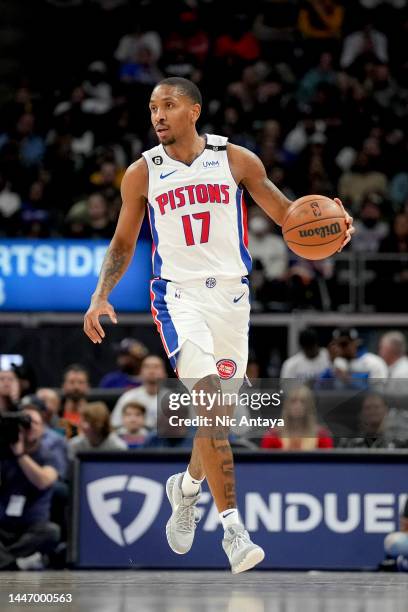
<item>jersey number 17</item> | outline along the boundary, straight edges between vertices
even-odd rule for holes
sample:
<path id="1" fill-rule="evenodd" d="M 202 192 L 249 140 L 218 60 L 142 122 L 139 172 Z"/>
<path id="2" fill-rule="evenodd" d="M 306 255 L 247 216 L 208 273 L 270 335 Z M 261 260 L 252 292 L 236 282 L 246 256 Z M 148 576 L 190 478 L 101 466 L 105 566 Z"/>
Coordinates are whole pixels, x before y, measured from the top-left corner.
<path id="1" fill-rule="evenodd" d="M 198 213 L 190 215 L 184 215 L 181 217 L 187 246 L 191 246 L 196 244 L 193 232 L 193 225 L 191 219 L 201 221 L 201 230 L 200 243 L 207 243 L 209 238 L 210 220 L 210 214 L 209 210 L 204 212 Z"/>

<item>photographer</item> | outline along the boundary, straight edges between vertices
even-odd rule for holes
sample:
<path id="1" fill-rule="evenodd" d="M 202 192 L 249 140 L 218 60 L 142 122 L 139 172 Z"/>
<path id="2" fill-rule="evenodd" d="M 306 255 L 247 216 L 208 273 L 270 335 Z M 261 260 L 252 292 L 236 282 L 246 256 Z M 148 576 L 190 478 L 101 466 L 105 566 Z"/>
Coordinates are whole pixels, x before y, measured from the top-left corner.
<path id="1" fill-rule="evenodd" d="M 49 520 L 52 488 L 58 477 L 58 467 L 53 456 L 43 445 L 44 422 L 41 412 L 31 405 L 20 412 L 30 418 L 30 424 L 24 427 L 20 426 L 18 440 L 10 446 L 10 455 L 1 461 L 0 470 L 0 570 L 15 569 L 39 569 L 43 568 L 42 555 L 51 552 L 59 542 L 60 528 Z"/>
<path id="2" fill-rule="evenodd" d="M 20 393 L 19 380 L 14 370 L 0 370 L 0 413 L 17 409 L 17 405 L 20 398 Z"/>

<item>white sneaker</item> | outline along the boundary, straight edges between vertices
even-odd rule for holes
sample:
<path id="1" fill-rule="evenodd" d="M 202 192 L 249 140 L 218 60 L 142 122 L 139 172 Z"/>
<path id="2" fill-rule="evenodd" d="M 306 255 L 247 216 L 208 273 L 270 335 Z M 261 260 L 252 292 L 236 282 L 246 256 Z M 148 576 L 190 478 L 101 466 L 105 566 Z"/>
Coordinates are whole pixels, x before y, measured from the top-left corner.
<path id="1" fill-rule="evenodd" d="M 16 563 L 20 570 L 26 571 L 31 570 L 40 570 L 44 569 L 44 565 L 43 558 L 42 554 L 40 552 L 36 552 L 29 556 L 16 559 Z"/>
<path id="2" fill-rule="evenodd" d="M 184 554 L 188 552 L 192 545 L 194 538 L 196 526 L 201 517 L 196 505 L 201 494 L 201 486 L 199 491 L 195 496 L 187 497 L 182 494 L 181 485 L 184 474 L 179 473 L 172 476 L 167 480 L 166 487 L 166 493 L 172 508 L 172 514 L 166 525 L 166 533 L 168 542 L 171 549 L 178 554 Z"/>
<path id="3" fill-rule="evenodd" d="M 248 533 L 242 525 L 237 524 L 227 528 L 224 533 L 224 538 L 222 542 L 223 549 L 227 555 L 231 565 L 231 569 L 233 574 L 241 573 L 252 568 L 264 559 L 265 554 L 262 548 L 251 542 L 250 538 Z"/>

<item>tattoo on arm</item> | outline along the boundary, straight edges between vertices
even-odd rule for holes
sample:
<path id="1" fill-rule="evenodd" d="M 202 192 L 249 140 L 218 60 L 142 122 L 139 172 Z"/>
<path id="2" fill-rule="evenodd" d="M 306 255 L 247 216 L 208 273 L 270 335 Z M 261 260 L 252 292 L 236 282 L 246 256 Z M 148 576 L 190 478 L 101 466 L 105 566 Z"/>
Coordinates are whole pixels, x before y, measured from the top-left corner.
<path id="1" fill-rule="evenodd" d="M 96 294 L 102 297 L 107 297 L 120 279 L 125 271 L 129 260 L 129 251 L 122 247 L 111 245 L 109 247 L 104 259 L 101 270 L 99 280 L 95 293 Z"/>

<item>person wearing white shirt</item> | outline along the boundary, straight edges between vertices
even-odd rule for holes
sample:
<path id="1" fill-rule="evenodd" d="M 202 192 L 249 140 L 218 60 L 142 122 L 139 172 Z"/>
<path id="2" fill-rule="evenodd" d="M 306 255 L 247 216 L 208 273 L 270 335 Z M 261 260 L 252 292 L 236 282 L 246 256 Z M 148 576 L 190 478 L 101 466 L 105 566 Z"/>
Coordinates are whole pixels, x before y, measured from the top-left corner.
<path id="1" fill-rule="evenodd" d="M 333 339 L 336 343 L 338 354 L 333 364 L 334 368 L 335 376 L 339 377 L 351 375 L 363 377 L 370 379 L 388 379 L 388 369 L 384 360 L 379 356 L 369 352 L 360 352 L 361 340 L 357 330 L 353 328 L 339 328 L 333 331 Z"/>
<path id="2" fill-rule="evenodd" d="M 379 344 L 379 354 L 388 366 L 389 379 L 408 379 L 408 358 L 406 354 L 407 348 L 406 343 L 406 339 L 403 333 L 399 331 L 390 331 L 381 336 Z"/>
<path id="3" fill-rule="evenodd" d="M 327 349 L 319 347 L 317 333 L 311 329 L 306 329 L 301 332 L 299 336 L 299 345 L 301 349 L 299 352 L 285 360 L 282 365 L 280 376 L 281 379 L 299 379 L 304 380 L 316 378 L 326 369 L 330 366 L 330 361 Z"/>
<path id="4" fill-rule="evenodd" d="M 140 377 L 142 381 L 142 385 L 136 389 L 131 389 L 120 396 L 111 414 L 111 425 L 116 428 L 122 426 L 122 412 L 124 407 L 131 402 L 136 402 L 142 405 L 146 408 L 145 421 L 145 426 L 150 429 L 155 429 L 157 422 L 157 398 L 160 384 L 166 377 L 166 369 L 162 358 L 155 355 L 149 355 L 143 360 L 140 371 Z"/>

